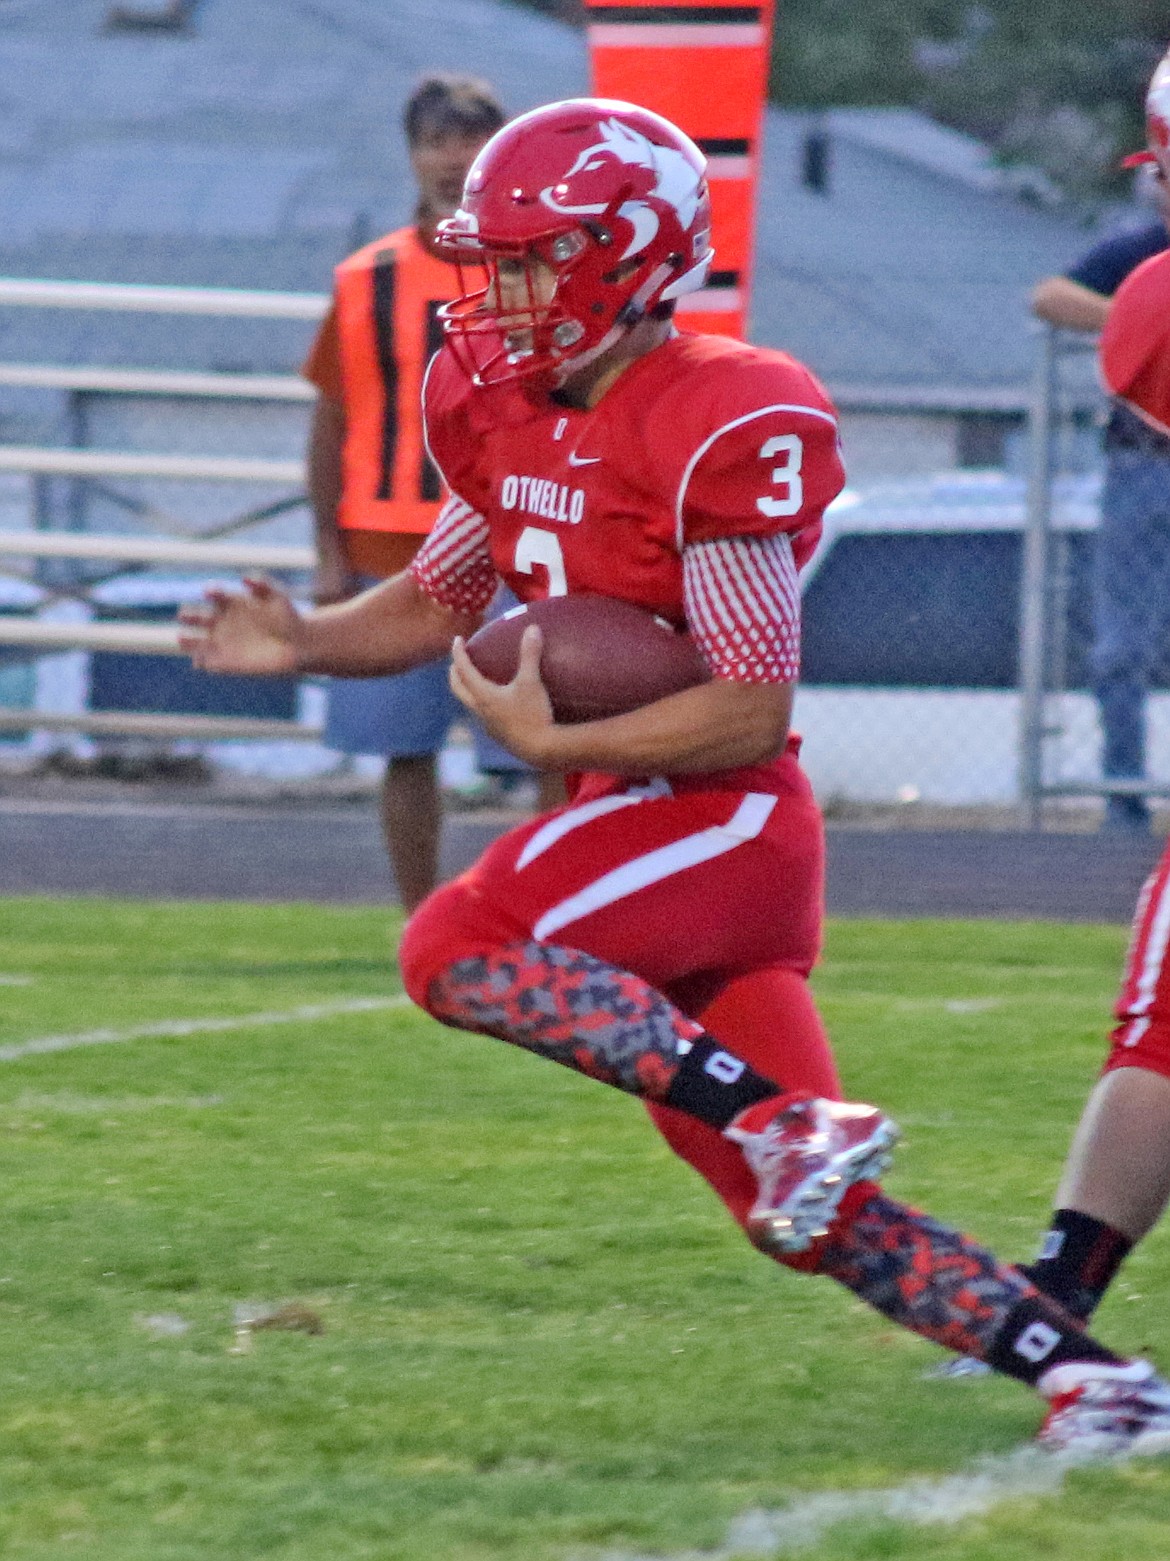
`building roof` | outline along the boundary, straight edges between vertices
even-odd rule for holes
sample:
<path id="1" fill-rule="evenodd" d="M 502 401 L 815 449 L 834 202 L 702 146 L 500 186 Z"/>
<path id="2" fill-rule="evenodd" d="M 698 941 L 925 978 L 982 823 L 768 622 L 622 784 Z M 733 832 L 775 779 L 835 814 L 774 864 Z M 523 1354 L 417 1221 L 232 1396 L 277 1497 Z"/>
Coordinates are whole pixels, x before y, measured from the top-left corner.
<path id="1" fill-rule="evenodd" d="M 1092 238 L 1074 217 L 1015 194 L 970 142 L 907 110 L 841 110 L 814 121 L 808 115 L 776 110 L 769 112 L 759 203 L 753 326 L 758 338 L 778 342 L 810 363 L 830 385 L 916 387 L 938 391 L 1027 385 L 1035 356 L 1026 296 L 1038 278 L 1064 269 Z M 829 134 L 829 182 L 823 194 L 805 187 L 800 176 L 805 137 L 815 123 Z"/>
<path id="2" fill-rule="evenodd" d="M 202 0 L 187 32 L 105 30 L 106 0 L 7 0 L 0 11 L 0 72 L 6 103 L 0 138 L 0 274 L 316 290 L 327 288 L 332 265 L 357 244 L 408 219 L 413 198 L 397 116 L 417 77 L 434 68 L 488 75 L 513 111 L 588 90 L 585 36 L 563 23 L 497 0 Z M 907 111 L 841 111 L 828 116 L 831 176 L 825 194 L 805 188 L 799 175 L 808 116 L 773 110 L 768 115 L 761 177 L 753 336 L 802 356 L 831 386 L 930 392 L 1021 389 L 1032 364 L 1025 294 L 1036 278 L 1066 266 L 1089 238 L 1071 216 L 1024 200 L 1006 186 L 980 147 Z M 266 370 L 296 367 L 308 333 L 303 325 L 8 311 L 0 315 L 0 358 Z"/>

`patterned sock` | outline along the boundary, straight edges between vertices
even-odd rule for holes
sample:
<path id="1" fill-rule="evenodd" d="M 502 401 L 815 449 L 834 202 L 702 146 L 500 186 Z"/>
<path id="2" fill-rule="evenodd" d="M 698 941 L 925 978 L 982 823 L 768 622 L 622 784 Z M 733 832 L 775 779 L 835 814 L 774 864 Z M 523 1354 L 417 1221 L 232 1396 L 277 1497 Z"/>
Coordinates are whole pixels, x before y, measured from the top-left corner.
<path id="1" fill-rule="evenodd" d="M 433 980 L 427 994 L 427 1011 L 452 1026 L 496 1036 L 638 1096 L 669 1105 L 721 1130 L 748 1104 L 783 1093 L 780 1088 L 724 1049 L 647 982 L 578 950 L 533 942 L 518 942 L 454 962 Z"/>
<path id="2" fill-rule="evenodd" d="M 831 1276 L 891 1320 L 954 1351 L 986 1361 L 997 1370 L 1033 1385 L 1048 1368 L 1069 1360 L 1119 1363 L 1121 1359 L 1092 1340 L 1060 1305 L 1040 1294 L 1018 1270 L 1003 1264 L 974 1240 L 876 1192 L 851 1211 L 849 1197 L 820 1249 L 818 1271 Z"/>
<path id="3" fill-rule="evenodd" d="M 1065 1309 L 1086 1322 L 1092 1315 L 1134 1243 L 1122 1233 L 1104 1222 L 1074 1210 L 1056 1210 L 1043 1242 L 1038 1260 L 1021 1269 L 1041 1291 L 1057 1300 Z"/>

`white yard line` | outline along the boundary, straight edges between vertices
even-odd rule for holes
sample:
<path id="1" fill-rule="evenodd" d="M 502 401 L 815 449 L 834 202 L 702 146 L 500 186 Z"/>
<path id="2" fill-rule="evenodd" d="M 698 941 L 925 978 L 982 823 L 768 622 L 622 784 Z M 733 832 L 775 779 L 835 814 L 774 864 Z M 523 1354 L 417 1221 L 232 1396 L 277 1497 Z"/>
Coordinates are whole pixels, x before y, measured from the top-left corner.
<path id="1" fill-rule="evenodd" d="M 27 1056 L 55 1053 L 91 1046 L 114 1044 L 152 1038 L 180 1038 L 195 1035 L 319 1020 L 410 1006 L 410 1000 L 404 993 L 395 996 L 355 998 L 304 1006 L 285 1011 L 264 1011 L 224 1017 L 168 1020 L 120 1029 L 102 1029 L 40 1037 L 0 1047 L 0 1062 L 14 1061 Z"/>
<path id="2" fill-rule="evenodd" d="M 1027 979 L 1040 976 L 1051 979 L 1085 978 L 1085 967 L 1066 967 L 1045 964 L 1027 965 L 1006 965 L 990 961 L 979 961 L 940 959 L 931 958 L 929 962 L 934 969 L 953 971 L 988 973 L 998 977 Z M 836 958 L 829 956 L 818 969 L 819 974 L 831 974 L 837 970 L 889 969 L 889 959 L 868 959 Z"/>
<path id="3" fill-rule="evenodd" d="M 855 1002 L 868 1004 L 881 1003 L 900 1012 L 927 1012 L 941 1010 L 954 1013 L 976 1013 L 1040 1003 L 1050 1006 L 1085 1007 L 1107 1014 L 1112 992 L 1103 1007 L 1101 994 L 1045 991 L 1004 993 L 993 996 L 946 998 L 940 996 L 924 997 L 908 997 L 886 990 L 835 987 L 823 982 L 817 985 L 817 995 L 822 1000 L 839 1004 Z"/>
<path id="4" fill-rule="evenodd" d="M 24 975 L 0 973 L 0 986 L 21 987 L 32 985 L 34 980 L 32 976 Z"/>
<path id="5" fill-rule="evenodd" d="M 715 1551 L 676 1553 L 671 1557 L 608 1551 L 603 1561 L 730 1561 L 734 1558 L 783 1556 L 818 1544 L 835 1525 L 891 1521 L 916 1525 L 951 1524 L 983 1515 L 1006 1501 L 1059 1494 L 1067 1470 L 1085 1460 L 1025 1447 L 1011 1453 L 983 1459 L 968 1472 L 934 1479 L 918 1478 L 885 1490 L 822 1491 L 799 1498 L 781 1510 L 748 1512 L 731 1523 L 724 1546 Z"/>

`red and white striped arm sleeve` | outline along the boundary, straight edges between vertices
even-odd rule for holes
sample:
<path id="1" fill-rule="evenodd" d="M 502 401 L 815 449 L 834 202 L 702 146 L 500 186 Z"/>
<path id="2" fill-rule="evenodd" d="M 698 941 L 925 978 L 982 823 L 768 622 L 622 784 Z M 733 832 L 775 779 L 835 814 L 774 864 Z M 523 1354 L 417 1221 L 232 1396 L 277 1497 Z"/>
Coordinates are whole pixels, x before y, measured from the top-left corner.
<path id="1" fill-rule="evenodd" d="M 416 583 L 425 594 L 438 604 L 454 612 L 466 614 L 486 611 L 500 582 L 490 555 L 488 524 L 484 518 L 458 497 L 452 496 L 442 508 L 434 526 L 410 565 Z"/>
<path id="2" fill-rule="evenodd" d="M 798 577 L 789 535 L 775 534 L 718 538 L 692 543 L 683 549 L 684 603 L 688 626 L 714 678 L 747 683 L 792 683 L 798 678 L 800 659 L 800 603 Z"/>

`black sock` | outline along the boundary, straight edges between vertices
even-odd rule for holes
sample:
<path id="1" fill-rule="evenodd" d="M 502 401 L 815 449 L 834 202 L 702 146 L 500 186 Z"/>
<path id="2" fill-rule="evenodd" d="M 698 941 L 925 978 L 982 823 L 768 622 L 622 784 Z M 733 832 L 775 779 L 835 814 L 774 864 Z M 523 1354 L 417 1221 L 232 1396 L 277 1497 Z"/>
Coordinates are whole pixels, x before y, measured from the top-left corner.
<path id="1" fill-rule="evenodd" d="M 709 1037 L 700 1035 L 680 1061 L 674 1077 L 663 1099 L 663 1103 L 696 1118 L 721 1131 L 743 1110 L 757 1102 L 783 1093 L 781 1087 L 756 1072 Z"/>
<path id="2" fill-rule="evenodd" d="M 1009 1311 L 984 1358 L 994 1369 L 1033 1386 L 1053 1367 L 1071 1362 L 1094 1362 L 1110 1365 L 1124 1365 L 1125 1361 L 1090 1337 L 1072 1316 L 1050 1297 L 1041 1294 L 1022 1298 Z"/>
<path id="3" fill-rule="evenodd" d="M 1081 1320 L 1087 1320 L 1095 1310 L 1133 1244 L 1125 1235 L 1104 1222 L 1076 1210 L 1056 1210 L 1037 1261 L 1021 1269 L 1036 1286 Z"/>

